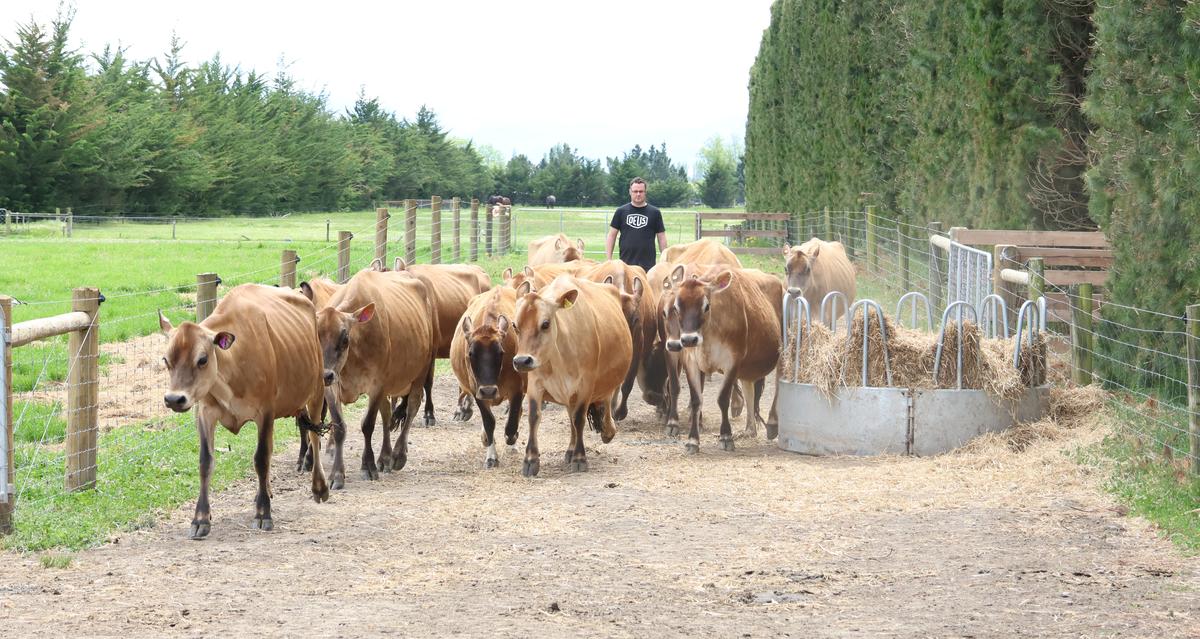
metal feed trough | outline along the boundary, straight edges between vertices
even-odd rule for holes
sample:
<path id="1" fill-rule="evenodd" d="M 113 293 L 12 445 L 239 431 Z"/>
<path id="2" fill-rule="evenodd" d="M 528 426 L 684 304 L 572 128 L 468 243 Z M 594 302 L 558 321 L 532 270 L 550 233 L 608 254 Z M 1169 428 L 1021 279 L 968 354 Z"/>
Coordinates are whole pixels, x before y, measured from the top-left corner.
<path id="1" fill-rule="evenodd" d="M 1004 431 L 1019 423 L 1038 420 L 1048 410 L 1049 392 L 1047 385 L 1027 389 L 1017 400 L 1007 401 L 990 396 L 984 390 L 962 389 L 962 340 L 958 340 L 956 389 L 919 389 L 867 386 L 867 331 L 864 327 L 862 387 L 840 387 L 833 398 L 827 398 L 815 385 L 782 381 L 778 385 L 779 446 L 785 450 L 816 455 L 871 455 L 886 454 L 933 455 L 953 450 L 984 433 Z M 979 315 L 1007 316 L 1003 300 L 993 295 L 983 301 L 982 314 L 967 302 L 954 302 L 943 311 L 934 376 L 936 381 L 948 322 L 956 321 L 960 328 L 966 315 L 978 320 Z M 1018 365 L 1024 335 L 1032 347 L 1037 334 L 1045 330 L 1045 298 L 1023 304 L 1018 315 L 1013 366 Z M 802 296 L 784 296 L 784 347 L 788 342 L 787 327 L 795 325 L 797 341 L 802 341 L 811 325 L 810 309 Z M 857 309 L 863 308 L 865 326 L 869 326 L 867 308 L 875 308 L 882 332 L 882 312 L 876 301 L 860 300 L 845 314 L 848 335 Z M 904 295 L 896 311 L 899 318 L 905 301 L 912 300 L 912 324 L 916 325 L 916 300 L 925 301 L 927 321 L 931 319 L 928 300 L 919 293 Z M 1001 327 L 1003 337 L 1009 337 L 1007 324 L 992 320 L 989 334 Z M 890 384 L 890 368 L 884 335 L 885 363 Z M 798 361 L 801 348 L 794 349 Z M 819 317 L 827 317 L 823 307 Z"/>

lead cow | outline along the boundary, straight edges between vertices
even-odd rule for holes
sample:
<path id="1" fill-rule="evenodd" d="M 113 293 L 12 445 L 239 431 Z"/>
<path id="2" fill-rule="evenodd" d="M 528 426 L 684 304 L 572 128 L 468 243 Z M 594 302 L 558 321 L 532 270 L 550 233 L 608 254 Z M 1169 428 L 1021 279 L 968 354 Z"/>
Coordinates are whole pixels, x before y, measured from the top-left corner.
<path id="1" fill-rule="evenodd" d="M 543 400 L 566 406 L 571 424 L 571 441 L 565 461 L 573 472 L 586 471 L 588 467 L 583 440 L 584 417 L 590 413 L 595 425 L 599 426 L 605 444 L 617 434 L 610 412 L 611 399 L 621 384 L 632 358 L 631 336 L 622 312 L 621 295 L 617 288 L 563 275 L 540 291 L 533 292 L 531 283 L 526 282 L 519 291 L 516 308 L 517 352 L 513 360 L 515 370 L 526 373 L 529 416 L 529 434 L 522 474 L 528 478 L 537 475 L 541 466 L 537 432 Z"/>
<path id="2" fill-rule="evenodd" d="M 176 329 L 160 312 L 160 329 L 169 336 L 164 361 L 170 376 L 170 389 L 163 398 L 167 407 L 182 414 L 195 406 L 199 445 L 200 492 L 190 530 L 191 539 L 203 539 L 211 530 L 209 490 L 214 457 L 214 438 L 217 422 L 236 435 L 244 424 L 253 420 L 258 426 L 258 439 L 254 460 L 258 482 L 254 527 L 264 530 L 272 529 L 270 470 L 275 418 L 294 416 L 314 451 L 320 450 L 319 428 L 311 418 L 322 414 L 323 390 L 320 380 L 321 363 L 313 304 L 295 291 L 246 283 L 230 290 L 219 302 L 211 315 L 200 323 L 184 322 Z M 328 500 L 329 492 L 318 454 L 313 454 L 312 497 L 318 503 Z"/>

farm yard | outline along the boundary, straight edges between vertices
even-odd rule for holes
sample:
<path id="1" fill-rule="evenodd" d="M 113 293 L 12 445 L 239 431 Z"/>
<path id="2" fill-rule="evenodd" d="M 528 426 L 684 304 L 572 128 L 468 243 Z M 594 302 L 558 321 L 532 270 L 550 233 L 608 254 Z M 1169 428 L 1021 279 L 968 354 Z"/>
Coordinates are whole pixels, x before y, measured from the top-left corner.
<path id="1" fill-rule="evenodd" d="M 198 482 L 192 414 L 171 418 L 162 406 L 164 340 L 155 334 L 160 307 L 175 323 L 195 315 L 197 274 L 218 272 L 222 291 L 241 281 L 280 282 L 282 250 L 297 251 L 297 281 L 337 270 L 336 232 L 351 229 L 351 273 L 375 257 L 376 213 L 335 216 L 326 242 L 325 215 L 176 226 L 175 241 L 133 224 L 76 224 L 69 240 L 51 223 L 3 239 L 1 292 L 15 297 L 14 322 L 67 312 L 70 288 L 95 285 L 105 296 L 100 312 L 97 488 L 76 493 L 63 491 L 65 387 L 70 376 L 66 341 L 14 349 L 14 398 L 19 421 L 16 528 L 0 566 L 0 603 L 6 633 L 99 635 L 232 632 L 239 635 L 320 634 L 452 634 L 622 636 L 952 635 L 1128 635 L 1197 636 L 1200 574 L 1185 531 L 1170 539 L 1112 491 L 1113 461 L 1105 451 L 1116 441 L 1157 449 L 1154 437 L 1120 436 L 1135 412 L 1090 390 L 1057 391 L 1051 403 L 1052 420 L 984 437 L 942 456 L 812 457 L 786 452 L 762 436 L 739 438 L 733 453 L 716 446 L 717 406 L 713 388 L 706 393 L 700 454 L 688 457 L 636 391 L 613 443 L 587 432 L 588 473 L 569 473 L 559 460 L 567 445 L 566 414 L 559 406 L 548 406 L 542 419 L 542 471 L 535 479 L 521 477 L 521 452 L 501 451 L 499 468 L 484 470 L 478 414 L 468 423 L 450 422 L 458 382 L 441 363 L 434 384 L 438 424 L 412 429 L 408 466 L 370 483 L 353 471 L 325 505 L 312 503 L 305 474 L 296 472 L 296 430 L 290 419 L 278 422 L 272 467 L 274 531 L 253 530 L 253 432 L 218 437 L 212 535 L 200 543 L 186 540 Z M 893 308 L 900 291 L 929 282 L 925 229 L 900 229 L 869 252 L 866 238 L 886 225 L 859 212 L 834 212 L 834 234 L 856 249 L 859 293 Z M 514 210 L 510 251 L 480 249 L 480 264 L 496 282 L 505 268 L 523 266 L 527 240 L 560 230 L 585 240 L 590 258 L 598 256 L 609 211 Z M 434 255 L 431 209 L 421 206 L 416 227 L 415 261 L 426 262 Z M 672 244 L 693 239 L 696 213 L 681 211 L 666 214 Z M 346 417 L 348 467 L 361 452 L 360 404 Z M 388 258 L 407 251 L 403 214 L 388 220 Z M 775 247 L 769 255 L 746 256 L 747 265 L 782 274 L 782 258 Z M 804 214 L 788 235 L 806 238 L 826 220 Z M 1145 420 L 1171 420 L 1161 409 L 1140 405 L 1135 413 Z M 1058 361 L 1050 376 L 1065 389 L 1071 366 Z M 461 254 L 469 253 L 470 223 L 463 221 Z M 442 260 L 454 250 L 443 234 Z"/>

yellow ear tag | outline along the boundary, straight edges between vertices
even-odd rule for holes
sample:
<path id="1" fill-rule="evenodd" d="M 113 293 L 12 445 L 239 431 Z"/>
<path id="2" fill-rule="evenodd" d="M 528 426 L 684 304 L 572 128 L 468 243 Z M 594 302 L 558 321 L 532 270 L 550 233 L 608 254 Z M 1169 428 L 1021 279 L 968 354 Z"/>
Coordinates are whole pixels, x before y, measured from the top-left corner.
<path id="1" fill-rule="evenodd" d="M 569 300 L 564 300 L 563 308 L 565 309 L 569 309 L 573 306 L 573 302 Z"/>

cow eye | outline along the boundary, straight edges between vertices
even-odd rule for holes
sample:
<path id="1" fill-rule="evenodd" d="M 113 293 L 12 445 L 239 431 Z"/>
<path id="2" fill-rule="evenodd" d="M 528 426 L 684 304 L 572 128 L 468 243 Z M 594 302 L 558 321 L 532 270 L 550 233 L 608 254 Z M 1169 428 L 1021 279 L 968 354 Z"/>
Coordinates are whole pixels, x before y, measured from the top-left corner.
<path id="1" fill-rule="evenodd" d="M 161 359 L 165 367 L 169 370 L 171 369 L 171 366 L 169 361 L 165 357 Z"/>
<path id="2" fill-rule="evenodd" d="M 347 331 L 343 330 L 340 335 L 338 345 L 339 348 L 344 349 L 348 345 L 349 339 Z"/>
<path id="3" fill-rule="evenodd" d="M 550 323 L 548 319 L 542 321 L 540 328 L 544 331 L 548 330 L 550 326 Z"/>
<path id="4" fill-rule="evenodd" d="M 710 305 L 707 299 L 704 301 L 703 312 L 705 313 L 709 312 L 710 306 Z"/>
<path id="5" fill-rule="evenodd" d="M 197 362 L 197 368 L 203 368 L 207 365 L 208 361 L 208 356 L 205 354 L 200 357 Z"/>

